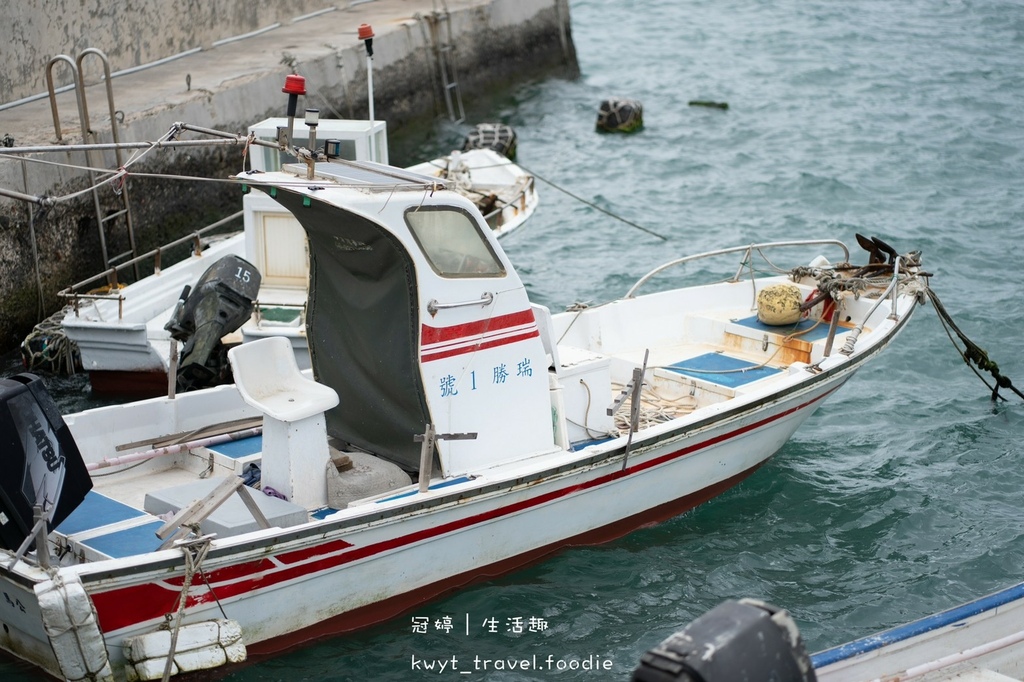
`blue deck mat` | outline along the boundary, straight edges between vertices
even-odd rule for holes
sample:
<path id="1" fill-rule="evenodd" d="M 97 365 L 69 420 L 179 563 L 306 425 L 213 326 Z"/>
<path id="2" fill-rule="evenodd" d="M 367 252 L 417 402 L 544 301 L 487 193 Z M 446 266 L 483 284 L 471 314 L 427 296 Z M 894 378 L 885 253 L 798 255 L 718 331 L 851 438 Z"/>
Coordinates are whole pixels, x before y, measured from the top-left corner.
<path id="1" fill-rule="evenodd" d="M 590 446 L 608 442 L 618 437 L 615 436 L 575 441 L 570 443 L 570 451 L 578 451 Z"/>
<path id="2" fill-rule="evenodd" d="M 113 558 L 121 558 L 143 554 L 157 550 L 163 541 L 156 536 L 156 531 L 165 523 L 159 520 L 155 520 L 146 524 L 125 529 L 81 541 L 81 544 Z"/>
<path id="3" fill-rule="evenodd" d="M 473 479 L 467 476 L 462 476 L 457 478 L 443 481 L 439 483 L 429 486 L 427 490 L 434 490 L 462 483 Z M 375 503 L 382 503 L 414 495 L 418 493 L 418 490 L 414 490 L 403 493 L 387 498 L 375 501 Z"/>
<path id="4" fill-rule="evenodd" d="M 780 372 L 781 370 L 769 367 L 760 367 L 755 363 L 726 355 L 721 353 L 709 353 L 677 362 L 665 368 L 681 374 L 694 377 L 725 386 L 735 388 Z M 753 368 L 746 371 L 731 371 L 745 368 Z"/>
<path id="5" fill-rule="evenodd" d="M 230 441 L 210 446 L 207 449 L 231 458 L 236 459 L 246 456 L 262 452 L 262 435 L 255 435 L 244 438 Z"/>
<path id="6" fill-rule="evenodd" d="M 829 324 L 821 323 L 814 327 L 815 321 L 808 319 L 802 319 L 799 323 L 792 325 L 773 326 L 764 324 L 755 315 L 748 318 L 731 320 L 735 323 L 759 331 L 786 336 L 795 333 L 800 333 L 798 338 L 805 341 L 812 342 L 826 338 L 828 334 Z M 848 330 L 840 327 L 837 330 L 837 335 Z"/>
<path id="7" fill-rule="evenodd" d="M 144 511 L 139 510 L 108 497 L 91 489 L 83 501 L 55 530 L 69 536 L 103 526 L 147 515 Z"/>

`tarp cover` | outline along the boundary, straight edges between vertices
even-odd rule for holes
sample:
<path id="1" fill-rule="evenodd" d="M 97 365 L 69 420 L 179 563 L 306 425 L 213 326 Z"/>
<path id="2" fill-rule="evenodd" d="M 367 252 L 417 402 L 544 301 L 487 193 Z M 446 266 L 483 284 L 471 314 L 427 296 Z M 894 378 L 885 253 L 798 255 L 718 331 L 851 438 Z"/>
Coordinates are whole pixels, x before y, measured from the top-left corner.
<path id="1" fill-rule="evenodd" d="M 275 199 L 296 216 L 308 235 L 310 254 L 310 278 L 307 308 L 307 335 L 314 377 L 337 391 L 341 403 L 326 414 L 328 434 L 390 460 L 410 471 L 419 468 L 420 446 L 413 436 L 423 433 L 429 420 L 418 362 L 419 323 L 414 268 L 410 257 L 398 239 L 370 220 L 314 200 L 311 206 L 302 206 L 302 196 L 279 188 Z"/>

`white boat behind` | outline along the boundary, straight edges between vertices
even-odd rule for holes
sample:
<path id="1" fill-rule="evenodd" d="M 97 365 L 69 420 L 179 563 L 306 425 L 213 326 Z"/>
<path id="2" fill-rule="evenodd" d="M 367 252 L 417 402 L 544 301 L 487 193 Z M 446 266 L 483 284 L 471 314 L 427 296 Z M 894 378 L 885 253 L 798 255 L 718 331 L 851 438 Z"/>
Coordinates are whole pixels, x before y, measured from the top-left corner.
<path id="1" fill-rule="evenodd" d="M 677 259 L 653 270 L 621 299 L 556 314 L 529 301 L 523 283 L 475 204 L 431 178 L 378 164 L 307 160 L 276 172 L 240 174 L 239 183 L 273 197 L 301 221 L 310 243 L 310 283 L 306 317 L 312 372 L 300 372 L 288 340 L 276 337 L 239 345 L 229 352 L 236 384 L 87 411 L 60 419 L 32 376 L 0 381 L 0 421 L 24 452 L 12 454 L 1 478 L 8 522 L 0 535 L 0 587 L 16 605 L 5 614 L 1 647 L 61 677 L 82 669 L 132 677 L 221 665 L 295 644 L 382 621 L 469 582 L 507 572 L 570 545 L 603 541 L 692 508 L 743 480 L 773 455 L 818 406 L 903 331 L 928 284 L 916 251 L 852 266 L 847 248 L 835 240 L 750 245 Z M 690 286 L 640 295 L 664 270 L 700 260 L 702 273 L 725 257 L 730 278 L 717 273 Z M 200 642 L 205 658 L 175 648 L 180 641 Z"/>
<path id="2" fill-rule="evenodd" d="M 535 186 L 535 178 L 502 154 L 491 149 L 453 151 L 449 156 L 408 167 L 410 171 L 437 178 L 452 183 L 454 189 L 476 203 L 489 226 L 499 239 L 520 228 L 535 210 L 538 202 Z"/>

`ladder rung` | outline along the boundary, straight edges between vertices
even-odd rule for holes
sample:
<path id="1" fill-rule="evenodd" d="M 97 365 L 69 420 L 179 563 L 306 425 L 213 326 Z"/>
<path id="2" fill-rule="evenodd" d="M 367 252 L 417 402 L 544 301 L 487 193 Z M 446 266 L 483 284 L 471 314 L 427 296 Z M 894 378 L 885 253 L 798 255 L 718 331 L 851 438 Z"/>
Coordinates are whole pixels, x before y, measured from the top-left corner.
<path id="1" fill-rule="evenodd" d="M 106 216 L 101 219 L 101 223 L 105 223 L 116 219 L 128 213 L 127 209 L 123 209 L 121 210 Z"/>

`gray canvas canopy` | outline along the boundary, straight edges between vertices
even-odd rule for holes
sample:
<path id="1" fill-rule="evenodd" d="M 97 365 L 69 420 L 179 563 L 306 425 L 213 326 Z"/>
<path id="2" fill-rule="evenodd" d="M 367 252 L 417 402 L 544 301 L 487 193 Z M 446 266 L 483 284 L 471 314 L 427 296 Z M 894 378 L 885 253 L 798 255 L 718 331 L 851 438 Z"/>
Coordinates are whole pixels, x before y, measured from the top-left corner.
<path id="1" fill-rule="evenodd" d="M 415 272 L 411 257 L 397 238 L 371 220 L 315 201 L 306 207 L 301 196 L 279 187 L 274 198 L 295 215 L 308 235 L 310 255 L 310 277 L 307 307 L 307 335 L 313 372 L 317 380 L 335 389 L 341 403 L 326 414 L 329 435 L 390 460 L 409 470 L 419 468 L 420 445 L 412 439 L 424 431 L 429 418 L 418 364 L 419 320 Z"/>

